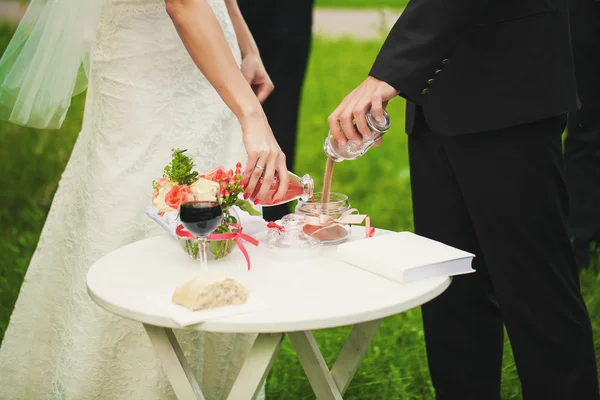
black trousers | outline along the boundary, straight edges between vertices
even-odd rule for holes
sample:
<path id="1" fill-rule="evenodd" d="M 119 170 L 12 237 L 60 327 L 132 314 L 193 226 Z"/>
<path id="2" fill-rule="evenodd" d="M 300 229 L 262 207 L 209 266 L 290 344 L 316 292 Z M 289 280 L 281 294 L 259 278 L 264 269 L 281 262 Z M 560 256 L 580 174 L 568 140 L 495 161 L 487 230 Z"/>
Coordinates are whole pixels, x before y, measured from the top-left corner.
<path id="1" fill-rule="evenodd" d="M 569 115 L 568 133 L 565 144 L 566 179 L 570 197 L 570 233 L 573 238 L 573 245 L 578 265 L 584 267 L 589 264 L 590 248 L 591 242 L 600 242 L 600 3 L 593 0 L 571 0 L 570 5 L 572 24 L 572 38 L 578 90 L 582 105 L 581 111 Z"/>
<path id="2" fill-rule="evenodd" d="M 287 168 L 294 172 L 295 152 L 299 108 L 302 88 L 309 56 L 312 33 L 312 14 L 313 0 L 237 0 L 246 21 L 256 41 L 267 71 L 276 88 L 263 105 L 265 112 L 275 136 L 287 159 Z M 289 213 L 289 206 L 286 204 L 273 207 L 265 207 L 263 212 L 264 218 L 270 221 L 278 219 Z"/>
<path id="3" fill-rule="evenodd" d="M 562 117 L 497 131 L 453 137 L 443 137 L 431 132 L 420 115 L 409 139 L 409 148 L 415 227 L 416 233 L 475 254 L 475 273 L 456 277 L 445 293 L 422 307 L 429 366 L 437 400 L 499 400 L 504 323 L 510 338 L 525 400 L 595 400 L 599 398 L 594 346 L 588 313 L 580 293 L 578 273 L 567 232 L 567 193 L 563 177 L 561 131 Z"/>

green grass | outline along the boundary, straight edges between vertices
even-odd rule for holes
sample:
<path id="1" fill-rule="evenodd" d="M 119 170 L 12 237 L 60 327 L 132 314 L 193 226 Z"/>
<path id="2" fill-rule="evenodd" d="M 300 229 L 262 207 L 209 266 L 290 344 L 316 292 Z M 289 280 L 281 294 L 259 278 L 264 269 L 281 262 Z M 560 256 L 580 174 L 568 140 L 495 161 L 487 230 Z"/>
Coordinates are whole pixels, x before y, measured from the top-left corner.
<path id="1" fill-rule="evenodd" d="M 318 7 L 341 8 L 388 8 L 393 9 L 404 8 L 407 4 L 409 0 L 316 0 L 314 4 Z"/>
<path id="2" fill-rule="evenodd" d="M 36 244 L 61 173 L 70 155 L 73 144 L 81 125 L 84 97 L 80 96 L 74 99 L 73 111 L 60 131 L 39 131 L 19 127 L 0 120 L 0 171 L 7 179 L 0 193 L 0 338 L 2 337 L 28 263 Z M 0 48 L 2 53 L 13 33 L 12 26 L 0 23 Z"/>
<path id="3" fill-rule="evenodd" d="M 37 241 L 54 192 L 80 127 L 84 100 L 81 96 L 76 99 L 64 127 L 59 131 L 40 132 L 0 122 L 0 173 L 3 188 L 0 192 L 0 340 L 3 335 L 25 271 Z M 320 186 L 324 167 L 321 143 L 328 131 L 326 117 L 342 98 L 364 78 L 381 43 L 317 39 L 314 46 L 302 103 L 298 160 L 295 172 L 311 174 Z M 353 206 L 372 215 L 374 224 L 384 228 L 402 230 L 412 228 L 409 176 L 402 100 L 395 100 L 389 107 L 393 127 L 387 135 L 383 146 L 372 150 L 360 160 L 337 164 L 333 189 L 349 195 Z M 347 393 L 347 399 L 377 400 L 434 399 L 427 368 L 420 315 L 417 309 L 384 321 L 373 344 Z M 268 381 L 268 395 L 270 399 L 285 400 L 314 399 L 313 394 L 287 339 Z M 582 276 L 582 285 L 593 321 L 596 338 L 600 338 L 600 297 L 595 293 L 600 284 L 600 274 L 587 270 Z M 349 329 L 344 328 L 315 332 L 327 362 L 332 363 L 344 341 Z M 504 366 L 503 399 L 520 399 L 519 384 L 508 344 Z M 5 48 L 12 29 L 0 23 L 0 49 Z M 348 57 L 358 53 L 362 57 Z"/>

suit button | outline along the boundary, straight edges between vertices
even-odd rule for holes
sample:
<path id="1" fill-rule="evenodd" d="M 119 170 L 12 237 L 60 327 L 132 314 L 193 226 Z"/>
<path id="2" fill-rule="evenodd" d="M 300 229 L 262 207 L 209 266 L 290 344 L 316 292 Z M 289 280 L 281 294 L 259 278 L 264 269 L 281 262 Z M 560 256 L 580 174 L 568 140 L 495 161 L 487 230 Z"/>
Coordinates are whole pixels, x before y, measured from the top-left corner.
<path id="1" fill-rule="evenodd" d="M 426 88 L 422 90 L 421 94 L 423 95 L 427 95 L 429 93 L 429 89 L 427 88 Z"/>
<path id="2" fill-rule="evenodd" d="M 434 83 L 434 79 L 429 79 L 427 82 L 428 85 L 432 85 Z"/>
<path id="3" fill-rule="evenodd" d="M 436 69 L 434 73 L 435 75 L 439 75 L 442 71 L 441 69 Z"/>
<path id="4" fill-rule="evenodd" d="M 441 65 L 444 65 L 448 64 L 449 60 L 450 59 L 443 59 L 441 63 L 443 64 Z"/>

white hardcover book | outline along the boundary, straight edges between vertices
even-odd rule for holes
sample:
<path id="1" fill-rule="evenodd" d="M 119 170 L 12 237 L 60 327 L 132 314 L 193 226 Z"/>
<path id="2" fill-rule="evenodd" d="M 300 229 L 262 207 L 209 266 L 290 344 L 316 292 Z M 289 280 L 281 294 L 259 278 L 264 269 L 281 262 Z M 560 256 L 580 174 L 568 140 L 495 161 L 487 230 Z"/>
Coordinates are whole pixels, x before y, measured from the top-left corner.
<path id="1" fill-rule="evenodd" d="M 473 254 L 454 248 L 433 240 L 408 232 L 398 232 L 350 242 L 338 246 L 336 253 L 337 258 L 347 263 L 395 281 L 406 283 L 438 276 L 452 276 L 474 272 L 472 266 Z"/>

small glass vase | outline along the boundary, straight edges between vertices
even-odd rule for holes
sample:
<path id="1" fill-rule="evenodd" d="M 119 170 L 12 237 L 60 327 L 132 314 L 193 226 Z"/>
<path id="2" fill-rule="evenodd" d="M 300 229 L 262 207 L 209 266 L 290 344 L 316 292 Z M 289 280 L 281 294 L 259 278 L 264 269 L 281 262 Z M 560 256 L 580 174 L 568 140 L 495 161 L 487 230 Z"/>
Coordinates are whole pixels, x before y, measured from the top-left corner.
<path id="1" fill-rule="evenodd" d="M 296 214 L 288 214 L 281 219 L 282 226 L 277 226 L 270 229 L 267 235 L 267 242 L 272 254 L 280 258 L 291 260 L 297 260 L 317 255 L 319 250 L 320 244 L 318 240 L 303 232 L 303 228 L 305 224 L 303 216 Z"/>
<path id="2" fill-rule="evenodd" d="M 236 243 L 234 239 L 230 239 L 226 240 L 212 240 L 208 242 L 207 257 L 208 260 L 218 260 L 226 257 L 236 248 Z M 237 231 L 233 224 L 239 224 L 239 214 L 232 208 L 223 211 L 223 222 L 214 233 L 217 234 L 229 233 Z M 183 250 L 194 260 L 198 260 L 200 256 L 199 245 L 198 240 L 179 237 L 178 240 Z"/>
<path id="3" fill-rule="evenodd" d="M 322 204 L 322 193 L 314 193 L 314 201 L 298 201 L 295 213 L 304 216 L 318 217 L 325 215 L 335 220 L 339 219 L 345 212 L 351 209 L 346 195 L 339 193 L 331 192 L 329 202 Z M 351 225 L 334 223 L 328 227 L 306 224 L 303 228 L 303 232 L 318 240 L 325 245 L 330 245 L 342 243 L 350 237 Z"/>

